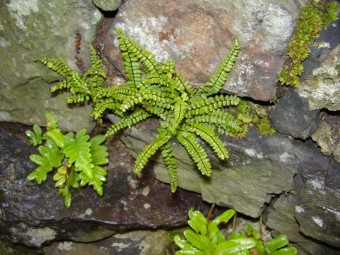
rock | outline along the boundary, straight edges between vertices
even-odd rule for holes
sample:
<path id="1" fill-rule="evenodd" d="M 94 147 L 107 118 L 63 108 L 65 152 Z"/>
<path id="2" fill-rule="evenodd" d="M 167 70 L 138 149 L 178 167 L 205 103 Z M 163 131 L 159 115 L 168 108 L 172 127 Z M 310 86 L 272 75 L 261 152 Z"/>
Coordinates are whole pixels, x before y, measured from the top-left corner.
<path id="1" fill-rule="evenodd" d="M 273 230 L 274 234 L 283 234 L 287 235 L 289 239 L 298 250 L 298 255 L 312 255 L 316 254 L 321 255 L 333 255 L 340 254 L 340 252 L 335 249 L 316 241 L 316 240 L 302 234 L 299 229 L 299 225 L 294 216 L 296 208 L 298 211 L 299 207 L 296 205 L 298 202 L 298 198 L 296 196 L 289 194 L 283 194 L 267 208 L 263 216 L 263 219 L 266 226 Z"/>
<path id="2" fill-rule="evenodd" d="M 300 138 L 305 140 L 313 134 L 317 127 L 319 119 L 319 115 L 320 111 L 316 110 L 310 111 L 308 107 L 308 103 L 306 99 L 302 98 L 296 93 L 294 89 L 288 89 L 287 93 L 277 102 L 271 116 L 271 122 L 274 128 L 279 132 L 283 134 L 290 135 L 295 138 Z"/>
<path id="3" fill-rule="evenodd" d="M 340 110 L 340 76 L 339 72 L 340 58 L 340 44 L 332 50 L 332 51 L 322 64 L 320 67 L 313 69 L 312 74 L 308 79 L 303 82 L 297 91 L 301 97 L 303 97 L 308 103 L 309 109 L 313 110 L 318 109 L 327 109 L 331 111 L 336 111 Z"/>
<path id="4" fill-rule="evenodd" d="M 104 11 L 113 11 L 117 10 L 120 5 L 121 5 L 122 1 L 123 0 L 92 0 L 95 5 L 99 8 Z"/>
<path id="5" fill-rule="evenodd" d="M 122 234 L 116 234 L 106 239 L 90 244 L 78 243 L 66 241 L 67 242 L 57 242 L 43 249 L 44 254 L 55 255 L 91 254 L 108 255 L 116 254 L 133 255 L 165 255 L 167 250 L 169 250 L 169 245 L 171 238 L 170 233 L 164 230 L 160 230 L 156 231 L 133 231 Z"/>
<path id="6" fill-rule="evenodd" d="M 37 57 L 63 58 L 73 69 L 77 70 L 76 60 L 82 60 L 86 63 L 85 68 L 89 63 L 89 45 L 94 38 L 96 27 L 102 16 L 90 0 L 82 1 L 73 1 L 69 0 L 60 2 L 56 1 L 50 2 L 39 0 L 21 2 L 16 0 L 6 0 L 0 6 L 0 52 L 2 63 L 0 67 L 0 121 L 6 121 L 45 125 L 45 113 L 50 112 L 57 116 L 63 129 L 74 130 L 93 127 L 93 122 L 90 116 L 91 106 L 69 107 L 65 101 L 66 95 L 52 96 L 49 90 L 50 84 L 59 81 L 60 77 L 42 65 L 34 62 Z M 81 34 L 81 48 L 78 55 L 75 49 L 75 41 L 76 33 Z"/>
<path id="7" fill-rule="evenodd" d="M 283 136 L 278 134 L 271 136 L 260 136 L 256 131 L 252 131 L 244 138 L 223 138 L 230 155 L 230 159 L 226 162 L 221 162 L 212 156 L 213 173 L 210 178 L 204 178 L 196 168 L 188 154 L 181 146 L 174 142 L 172 145 L 177 162 L 179 186 L 185 189 L 201 193 L 203 200 L 223 206 L 231 207 L 239 212 L 252 217 L 260 217 L 266 203 L 270 203 L 271 199 L 277 194 L 291 190 L 293 186 L 293 177 L 297 171 L 294 156 L 291 152 L 291 143 L 285 140 Z M 143 130 L 140 125 L 138 130 L 133 127 L 122 139 L 127 146 L 134 157 L 140 152 L 142 148 L 154 138 L 154 133 L 148 129 L 151 127 L 150 123 L 146 123 Z M 163 182 L 169 182 L 168 173 L 164 165 L 160 163 L 156 163 L 153 167 L 156 177 Z M 213 155 L 212 151 L 208 151 L 208 155 Z M 149 169 L 144 170 L 146 173 Z"/>
<path id="8" fill-rule="evenodd" d="M 283 62 L 282 57 L 285 53 L 289 39 L 293 31 L 299 11 L 299 5 L 266 0 L 258 2 L 250 1 L 222 1 L 218 0 L 202 1 L 168 1 L 164 0 L 158 1 L 146 1 L 137 0 L 125 2 L 114 19 L 105 22 L 105 31 L 111 31 L 102 36 L 102 47 L 105 58 L 122 72 L 123 66 L 113 28 L 118 25 L 131 38 L 153 53 L 158 61 L 163 62 L 170 58 L 174 58 L 178 70 L 193 84 L 201 84 L 208 81 L 232 45 L 235 39 L 239 39 L 241 46 L 241 53 L 227 83 L 223 88 L 227 92 L 260 100 L 267 101 L 273 98 L 276 92 L 277 73 L 281 70 Z"/>
<path id="9" fill-rule="evenodd" d="M 83 242 L 91 242 L 105 238 L 117 232 L 122 232 L 137 228 L 152 229 L 161 227 L 172 228 L 187 225 L 187 210 L 194 208 L 206 208 L 201 199 L 197 194 L 179 189 L 176 194 L 172 194 L 168 185 L 156 181 L 150 173 L 139 178 L 131 172 L 133 161 L 121 142 L 115 141 L 107 142 L 110 149 L 110 163 L 108 167 L 108 175 L 103 197 L 99 197 L 90 187 L 72 191 L 73 195 L 71 208 L 67 209 L 64 204 L 63 197 L 59 195 L 50 175 L 47 181 L 39 185 L 34 182 L 26 180 L 27 175 L 37 167 L 28 160 L 30 154 L 36 153 L 36 149 L 30 145 L 24 134 L 25 127 L 13 124 L 0 123 L 0 223 L 0 236 L 8 241 L 33 247 L 38 247 L 56 240 Z"/>
<path id="10" fill-rule="evenodd" d="M 331 158 L 322 155 L 316 146 L 310 140 L 305 143 L 300 143 L 296 144 L 295 152 L 301 164 L 301 181 L 296 186 L 297 195 L 299 200 L 295 210 L 295 216 L 300 226 L 300 231 L 304 234 L 334 247 L 340 247 L 340 187 L 340 163 L 336 162 Z"/>
<path id="11" fill-rule="evenodd" d="M 335 114 L 324 113 L 316 131 L 311 137 L 317 144 L 320 148 L 322 153 L 326 155 L 332 155 L 336 161 L 340 162 L 340 120 L 339 116 Z"/>

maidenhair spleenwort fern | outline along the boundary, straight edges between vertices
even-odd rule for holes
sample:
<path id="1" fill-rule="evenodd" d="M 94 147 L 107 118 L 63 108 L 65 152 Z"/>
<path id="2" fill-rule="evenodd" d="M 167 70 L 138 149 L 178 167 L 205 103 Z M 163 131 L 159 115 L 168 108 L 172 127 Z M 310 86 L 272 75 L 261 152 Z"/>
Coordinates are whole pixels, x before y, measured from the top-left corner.
<path id="1" fill-rule="evenodd" d="M 218 157 L 222 160 L 228 159 L 228 152 L 216 132 L 233 136 L 244 134 L 244 129 L 247 124 L 237 117 L 237 110 L 226 112 L 227 108 L 245 104 L 235 95 L 223 95 L 219 93 L 235 63 L 241 47 L 237 40 L 216 72 L 208 82 L 197 88 L 192 85 L 175 69 L 175 65 L 172 59 L 162 64 L 158 63 L 153 54 L 143 48 L 124 34 L 122 30 L 116 27 L 116 33 L 123 57 L 127 83 L 118 86 L 104 87 L 103 82 L 105 75 L 100 60 L 91 47 L 91 61 L 92 65 L 88 71 L 82 76 L 68 68 L 63 61 L 57 61 L 46 58 L 36 60 L 64 76 L 65 80 L 52 88 L 52 92 L 64 89 L 70 91 L 72 95 L 68 98 L 67 103 L 77 103 L 91 100 L 94 106 L 92 115 L 100 124 L 106 112 L 110 112 L 121 117 L 106 132 L 105 137 L 113 135 L 123 129 L 128 128 L 150 117 L 158 118 L 160 125 L 156 138 L 142 149 L 136 160 L 133 172 L 137 174 L 141 172 L 151 157 L 159 150 L 169 171 L 171 190 L 175 192 L 177 185 L 177 178 L 175 158 L 169 141 L 174 137 L 186 149 L 202 174 L 208 176 L 212 174 L 212 169 L 209 158 L 202 144 L 204 142 L 211 146 Z M 83 169 L 84 174 L 88 173 L 88 169 Z"/>
<path id="2" fill-rule="evenodd" d="M 104 135 L 99 135 L 92 138 L 87 134 L 85 129 L 80 130 L 77 134 L 70 132 L 66 134 L 62 133 L 57 124 L 57 120 L 50 114 L 45 114 L 48 120 L 47 127 L 47 132 L 43 134 L 41 128 L 34 124 L 33 131 L 29 130 L 26 131 L 27 136 L 30 138 L 31 144 L 38 147 L 39 154 L 34 154 L 30 155 L 30 160 L 39 166 L 31 173 L 27 177 L 28 180 L 36 180 L 38 184 L 45 181 L 49 172 L 56 170 L 53 179 L 55 182 L 55 187 L 59 188 L 59 193 L 63 195 L 66 207 L 70 207 L 71 203 L 71 188 L 78 188 L 89 184 L 99 195 L 103 195 L 103 183 L 106 179 L 106 170 L 102 167 L 108 163 L 108 154 L 106 146 L 102 145 L 105 139 Z"/>

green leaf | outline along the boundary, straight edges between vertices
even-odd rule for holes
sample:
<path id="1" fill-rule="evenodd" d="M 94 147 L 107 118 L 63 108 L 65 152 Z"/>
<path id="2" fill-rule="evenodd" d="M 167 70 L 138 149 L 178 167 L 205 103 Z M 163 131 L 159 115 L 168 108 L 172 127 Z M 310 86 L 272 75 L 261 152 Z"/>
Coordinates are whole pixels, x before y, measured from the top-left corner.
<path id="1" fill-rule="evenodd" d="M 105 140 L 105 136 L 101 135 L 98 135 L 90 139 L 91 147 L 90 151 L 92 158 L 92 163 L 95 165 L 104 165 L 108 163 L 108 158 L 109 154 L 107 150 L 107 147 L 103 145 L 101 145 Z"/>
<path id="2" fill-rule="evenodd" d="M 273 253 L 268 253 L 271 255 L 296 255 L 297 253 L 297 249 L 295 247 L 291 246 L 290 247 L 279 249 L 281 250 L 276 251 Z"/>
<path id="3" fill-rule="evenodd" d="M 197 232 L 195 233 L 201 233 L 199 234 L 206 235 L 207 233 L 207 221 L 203 214 L 201 212 L 197 211 L 189 210 L 189 216 L 190 220 L 188 222 L 189 226 Z"/>
<path id="4" fill-rule="evenodd" d="M 217 226 L 221 223 L 227 223 L 234 215 L 236 210 L 230 209 L 218 216 L 208 224 L 207 228 L 208 230 L 208 235 L 209 239 L 211 239 L 217 234 L 220 232 Z"/>
<path id="5" fill-rule="evenodd" d="M 77 171 L 82 171 L 91 179 L 93 178 L 92 167 L 93 167 L 90 150 L 91 143 L 87 141 L 91 138 L 86 134 L 86 130 L 82 129 L 77 133 L 74 141 L 67 142 L 64 146 L 64 152 L 70 164 L 74 163 Z"/>
<path id="6" fill-rule="evenodd" d="M 286 235 L 280 235 L 272 239 L 266 243 L 265 244 L 265 248 L 268 253 L 269 254 L 270 254 L 279 249 L 285 246 L 289 243 L 288 239 Z"/>
<path id="7" fill-rule="evenodd" d="M 239 238 L 237 239 L 232 239 L 224 242 L 217 245 L 213 253 L 213 255 L 227 255 L 238 254 L 243 251 L 253 248 L 256 246 L 256 241 L 251 238 Z"/>
<path id="8" fill-rule="evenodd" d="M 29 130 L 28 130 L 25 132 L 28 137 L 29 137 L 30 141 L 33 146 L 36 146 L 42 143 L 43 139 L 42 131 L 40 127 L 37 125 L 33 125 L 33 132 Z"/>
<path id="9" fill-rule="evenodd" d="M 202 235 L 198 234 L 191 230 L 185 230 L 184 232 L 184 236 L 185 236 L 189 243 L 198 249 L 207 254 L 208 254 L 211 252 L 212 248 L 210 241 L 207 237 Z"/>

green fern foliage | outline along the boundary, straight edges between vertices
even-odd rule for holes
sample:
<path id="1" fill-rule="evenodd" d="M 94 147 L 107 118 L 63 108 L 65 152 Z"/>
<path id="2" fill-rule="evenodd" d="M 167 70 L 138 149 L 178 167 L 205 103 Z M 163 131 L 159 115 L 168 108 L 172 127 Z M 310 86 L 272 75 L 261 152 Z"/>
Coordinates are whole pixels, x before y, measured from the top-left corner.
<path id="1" fill-rule="evenodd" d="M 177 185 L 177 172 L 175 158 L 171 147 L 170 140 L 177 139 L 186 150 L 202 174 L 208 176 L 212 175 L 212 167 L 207 153 L 204 148 L 204 143 L 210 146 L 221 160 L 228 159 L 228 152 L 218 134 L 237 136 L 243 135 L 249 123 L 238 117 L 239 113 L 232 109 L 238 107 L 242 102 L 240 98 L 234 95 L 224 95 L 219 92 L 225 83 L 237 59 L 240 49 L 239 41 L 236 41 L 216 72 L 208 82 L 198 87 L 192 85 L 176 70 L 174 61 L 170 59 L 164 63 L 158 63 L 153 54 L 144 49 L 130 38 L 120 29 L 116 27 L 115 31 L 123 58 L 127 83 L 118 86 L 104 87 L 105 74 L 102 65 L 93 48 L 91 48 L 91 68 L 81 76 L 70 69 L 61 61 L 54 61 L 50 59 L 39 59 L 37 60 L 66 78 L 55 86 L 52 91 L 64 89 L 72 92 L 67 103 L 76 103 L 91 100 L 93 104 L 93 117 L 101 124 L 105 114 L 110 112 L 121 118 L 110 126 L 104 137 L 108 137 L 124 129 L 132 126 L 151 117 L 158 119 L 160 125 L 156 138 L 144 147 L 136 159 L 133 172 L 140 173 L 156 153 L 160 152 L 169 171 L 171 190 L 175 192 Z M 95 178 L 88 165 L 92 163 L 89 158 L 89 147 L 84 146 L 88 141 L 82 132 L 73 139 L 71 150 L 80 146 L 84 151 L 79 151 L 77 155 L 72 155 L 83 159 L 75 165 L 82 174 L 82 178 Z M 65 147 L 68 153 L 70 144 Z M 73 157 L 68 154 L 73 164 Z"/>
<path id="2" fill-rule="evenodd" d="M 102 167 L 108 163 L 108 153 L 106 147 L 102 144 L 105 139 L 102 135 L 96 136 L 92 138 L 87 134 L 85 129 L 80 130 L 77 134 L 70 132 L 64 135 L 58 127 L 57 120 L 50 114 L 45 115 L 48 119 L 46 135 L 42 135 L 41 127 L 34 126 L 34 135 L 32 135 L 33 132 L 29 130 L 25 132 L 30 139 L 32 144 L 38 145 L 44 143 L 38 147 L 39 154 L 32 154 L 29 159 L 38 166 L 33 172 L 28 175 L 27 180 L 36 180 L 38 184 L 46 180 L 49 172 L 57 170 L 52 179 L 56 182 L 55 187 L 59 188 L 59 192 L 64 196 L 64 200 L 66 207 L 70 207 L 71 203 L 71 193 L 70 188 L 78 188 L 87 185 L 93 186 L 93 188 L 99 195 L 103 195 L 103 183 L 106 179 L 106 170 Z"/>

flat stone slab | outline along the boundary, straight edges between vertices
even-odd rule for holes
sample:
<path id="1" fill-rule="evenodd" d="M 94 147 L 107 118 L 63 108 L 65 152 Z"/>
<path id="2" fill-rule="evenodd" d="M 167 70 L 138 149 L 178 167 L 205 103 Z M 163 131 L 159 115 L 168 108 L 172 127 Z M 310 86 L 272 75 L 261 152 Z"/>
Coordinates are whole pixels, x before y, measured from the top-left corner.
<path id="1" fill-rule="evenodd" d="M 140 178 L 131 172 L 133 160 L 122 143 L 118 140 L 108 141 L 110 156 L 108 168 L 108 179 L 104 187 L 104 196 L 100 197 L 90 188 L 83 188 L 73 192 L 71 208 L 67 209 L 64 204 L 64 198 L 58 194 L 58 190 L 54 186 L 51 175 L 46 182 L 39 185 L 31 181 L 27 181 L 26 177 L 36 166 L 28 160 L 29 155 L 36 152 L 36 148 L 32 147 L 23 132 L 30 127 L 9 123 L 0 123 L 0 236 L 7 237 L 10 241 L 31 246 L 38 247 L 47 242 L 51 242 L 55 240 L 70 240 L 82 242 L 90 242 L 102 239 L 115 233 L 138 228 L 150 229 L 179 227 L 187 224 L 187 211 L 192 208 L 206 208 L 199 195 L 179 189 L 176 194 L 172 194 L 168 185 L 157 181 L 149 171 Z"/>

